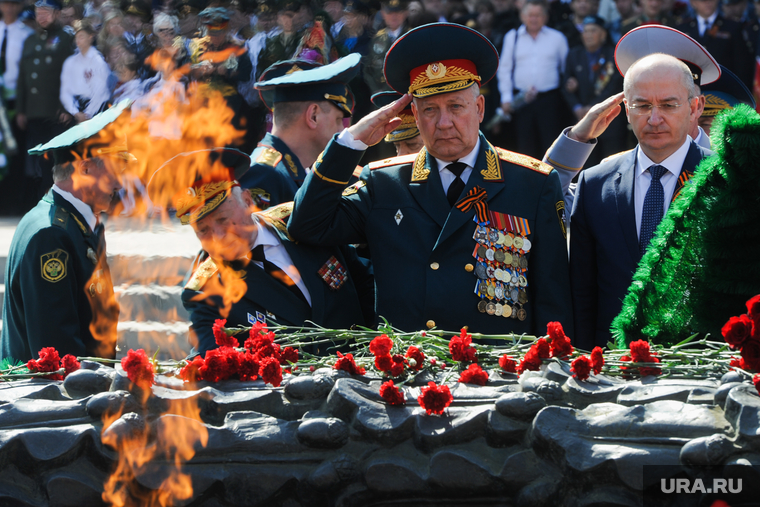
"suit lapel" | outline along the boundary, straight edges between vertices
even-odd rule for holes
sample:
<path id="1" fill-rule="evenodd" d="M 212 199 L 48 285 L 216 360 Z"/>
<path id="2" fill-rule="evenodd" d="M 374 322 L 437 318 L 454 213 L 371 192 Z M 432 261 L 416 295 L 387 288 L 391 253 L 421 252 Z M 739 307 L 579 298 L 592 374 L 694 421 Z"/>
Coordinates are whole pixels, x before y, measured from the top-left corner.
<path id="1" fill-rule="evenodd" d="M 631 257 L 637 262 L 639 258 L 638 235 L 636 227 L 634 196 L 634 182 L 635 180 L 637 147 L 628 154 L 622 157 L 618 164 L 618 170 L 615 180 L 615 193 L 618 215 L 622 232 Z"/>
<path id="2" fill-rule="evenodd" d="M 413 168 L 413 175 L 412 180 L 409 184 L 409 191 L 420 206 L 441 228 L 443 228 L 449 214 L 450 208 L 443 189 L 439 173 L 435 159 L 423 148 L 418 156 L 425 156 L 423 169 L 427 172 L 427 176 L 423 179 L 413 177 L 417 171 Z M 420 162 L 419 159 L 415 162 L 415 166 Z"/>
<path id="3" fill-rule="evenodd" d="M 310 294 L 312 306 L 310 310 L 310 315 L 309 319 L 314 321 L 321 320 L 325 313 L 325 305 L 327 285 L 313 274 L 318 271 L 322 264 L 328 260 L 328 257 L 322 258 L 318 256 L 316 258 L 318 262 L 315 262 L 314 251 L 321 251 L 321 249 L 312 249 L 310 255 L 305 251 L 305 247 L 296 244 L 290 241 L 278 231 L 276 233 L 290 256 L 294 265 L 298 267 L 299 273 L 303 282 Z"/>

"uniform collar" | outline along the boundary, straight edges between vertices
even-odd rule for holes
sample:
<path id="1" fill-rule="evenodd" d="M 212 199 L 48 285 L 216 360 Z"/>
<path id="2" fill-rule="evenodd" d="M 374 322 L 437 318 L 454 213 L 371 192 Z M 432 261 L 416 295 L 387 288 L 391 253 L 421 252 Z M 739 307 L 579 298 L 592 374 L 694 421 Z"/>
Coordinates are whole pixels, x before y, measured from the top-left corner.
<path id="1" fill-rule="evenodd" d="M 82 201 L 70 193 L 61 189 L 56 185 L 54 184 L 51 189 L 72 205 L 82 216 L 86 221 L 92 232 L 95 228 L 98 222 L 97 218 L 90 207 Z"/>
<path id="2" fill-rule="evenodd" d="M 254 215 L 254 219 L 256 223 L 257 234 L 252 249 L 260 245 L 265 247 L 274 246 L 279 246 L 281 243 L 274 233 L 259 219 Z"/>
<path id="3" fill-rule="evenodd" d="M 476 144 L 473 150 L 465 156 L 456 161 L 466 164 L 469 168 L 474 168 L 480 151 L 481 143 L 480 135 Z M 453 162 L 449 161 L 445 161 L 435 158 L 438 165 L 438 170 L 440 171 Z"/>

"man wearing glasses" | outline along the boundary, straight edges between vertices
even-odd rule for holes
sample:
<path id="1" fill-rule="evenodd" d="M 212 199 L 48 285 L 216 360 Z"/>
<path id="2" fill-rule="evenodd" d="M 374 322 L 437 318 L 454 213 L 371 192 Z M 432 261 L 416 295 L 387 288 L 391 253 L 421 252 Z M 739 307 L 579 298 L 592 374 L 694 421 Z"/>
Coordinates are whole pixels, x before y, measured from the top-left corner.
<path id="1" fill-rule="evenodd" d="M 688 135 L 691 122 L 700 116 L 705 98 L 699 94 L 697 84 L 706 84 L 718 78 L 720 72 L 714 60 L 701 46 L 680 32 L 664 27 L 643 27 L 630 32 L 619 42 L 615 57 L 618 68 L 624 76 L 624 93 L 607 100 L 600 123 L 609 123 L 620 111 L 618 105 L 624 97 L 626 115 L 639 144 L 634 150 L 614 156 L 580 174 L 571 217 L 570 252 L 571 287 L 573 300 L 575 328 L 573 336 L 578 347 L 589 350 L 596 346 L 604 346 L 611 340 L 610 323 L 618 313 L 634 272 L 661 219 L 702 158 L 712 153 L 696 145 Z M 591 148 L 588 142 L 601 132 L 587 129 L 589 118 L 585 118 L 555 144 L 555 154 L 571 143 Z M 655 53 L 651 48 L 668 48 L 669 54 Z M 564 166 L 581 167 L 562 160 Z M 683 61 L 698 62 L 688 67 Z"/>

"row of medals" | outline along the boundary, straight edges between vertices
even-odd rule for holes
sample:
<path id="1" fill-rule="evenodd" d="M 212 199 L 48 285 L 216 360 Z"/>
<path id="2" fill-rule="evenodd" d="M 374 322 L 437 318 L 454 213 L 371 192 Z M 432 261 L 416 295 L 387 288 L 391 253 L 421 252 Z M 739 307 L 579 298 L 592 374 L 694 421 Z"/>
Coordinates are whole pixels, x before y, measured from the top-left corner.
<path id="1" fill-rule="evenodd" d="M 479 312 L 491 315 L 515 318 L 523 322 L 527 317 L 527 313 L 523 306 L 528 302 L 526 277 L 528 264 L 526 255 L 531 247 L 531 242 L 523 236 L 488 227 L 484 225 L 478 225 L 473 237 L 478 243 L 472 255 L 477 259 L 475 274 L 478 278 L 474 292 L 481 298 L 477 308 Z"/>

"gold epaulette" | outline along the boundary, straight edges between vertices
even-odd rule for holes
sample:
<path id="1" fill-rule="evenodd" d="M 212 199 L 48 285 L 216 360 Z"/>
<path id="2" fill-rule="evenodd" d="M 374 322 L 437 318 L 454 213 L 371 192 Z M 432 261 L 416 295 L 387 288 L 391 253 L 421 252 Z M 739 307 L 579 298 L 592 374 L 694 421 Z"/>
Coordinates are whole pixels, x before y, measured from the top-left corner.
<path id="1" fill-rule="evenodd" d="M 609 156 L 603 159 L 601 162 L 602 163 L 606 162 L 610 160 L 629 153 L 634 150 L 633 149 L 629 149 Z"/>
<path id="2" fill-rule="evenodd" d="M 355 169 L 352 174 L 352 176 L 358 179 L 360 176 L 363 170 L 363 167 L 357 165 Z"/>
<path id="3" fill-rule="evenodd" d="M 495 147 L 496 150 L 500 159 L 517 165 L 525 167 L 537 172 L 547 175 L 553 170 L 553 167 L 547 164 L 529 156 L 505 150 L 501 148 Z"/>
<path id="4" fill-rule="evenodd" d="M 287 230 L 286 222 L 292 212 L 294 203 L 292 202 L 286 202 L 257 213 L 256 214 L 261 217 L 271 226 L 275 228 L 289 239 L 293 241 Z"/>
<path id="5" fill-rule="evenodd" d="M 188 282 L 185 287 L 185 289 L 196 291 L 199 291 L 205 284 L 219 269 L 211 257 L 209 257 L 197 268 Z"/>
<path id="6" fill-rule="evenodd" d="M 254 162 L 255 164 L 259 164 L 266 165 L 271 167 L 275 167 L 282 159 L 282 154 L 278 151 L 273 148 L 266 146 L 261 146 L 264 148 L 257 156 Z"/>
<path id="7" fill-rule="evenodd" d="M 407 155 L 394 157 L 372 162 L 368 166 L 370 170 L 397 165 L 415 162 L 414 161 L 418 155 L 416 153 Z"/>

